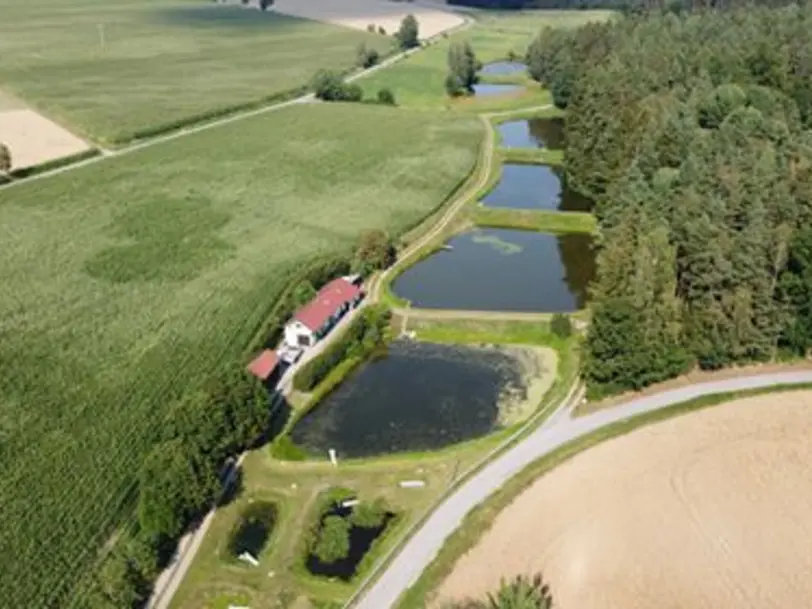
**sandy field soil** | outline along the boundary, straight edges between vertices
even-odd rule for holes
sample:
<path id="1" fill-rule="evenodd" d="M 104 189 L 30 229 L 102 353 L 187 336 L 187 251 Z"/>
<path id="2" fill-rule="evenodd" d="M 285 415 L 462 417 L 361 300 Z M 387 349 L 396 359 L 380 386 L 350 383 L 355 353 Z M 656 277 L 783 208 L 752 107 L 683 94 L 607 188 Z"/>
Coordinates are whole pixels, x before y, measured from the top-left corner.
<path id="1" fill-rule="evenodd" d="M 541 571 L 552 587 L 556 609 L 777 609 L 808 607 L 812 598 L 812 474 L 812 391 L 757 396 L 725 404 L 650 426 L 592 448 L 540 478 L 495 519 L 494 525 L 459 562 L 439 590 L 436 600 L 480 595 L 497 587 L 501 577 Z"/>
<path id="2" fill-rule="evenodd" d="M 4 111 L 0 110 L 0 140 L 10 148 L 12 159 L 12 169 L 37 165 L 41 163 L 81 152 L 89 148 L 87 143 L 48 119 L 29 109 L 14 109 Z"/>
<path id="3" fill-rule="evenodd" d="M 376 28 L 382 26 L 389 35 L 397 31 L 403 18 L 408 14 L 414 14 L 419 23 L 419 35 L 421 39 L 429 38 L 464 23 L 461 17 L 453 13 L 405 2 L 393 2 L 385 0 L 276 0 L 272 10 L 285 14 L 332 23 L 356 29 L 365 30 L 369 24 L 374 24 Z"/>

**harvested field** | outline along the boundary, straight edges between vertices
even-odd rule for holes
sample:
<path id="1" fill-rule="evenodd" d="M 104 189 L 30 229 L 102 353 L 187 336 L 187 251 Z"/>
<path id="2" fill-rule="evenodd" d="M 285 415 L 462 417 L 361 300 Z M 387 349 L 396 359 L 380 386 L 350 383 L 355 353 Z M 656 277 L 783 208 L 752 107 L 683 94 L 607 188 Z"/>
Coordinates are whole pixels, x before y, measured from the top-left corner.
<path id="1" fill-rule="evenodd" d="M 277 0 L 274 4 L 274 10 L 283 14 L 327 22 L 359 30 L 366 30 L 368 26 L 382 27 L 389 35 L 397 31 L 403 18 L 409 14 L 413 14 L 419 23 L 419 35 L 421 39 L 430 38 L 462 24 L 464 20 L 460 16 L 449 11 L 444 11 L 411 3 L 382 0 Z"/>
<path id="2" fill-rule="evenodd" d="M 372 105 L 314 104 L 290 107 L 120 155 L 73 171 L 0 190 L 0 225 L 14 228 L 4 233 L 0 284 L 0 451 L 7 469 L 0 490 L 0 520 L 15 525 L 0 527 L 0 596 L 3 606 L 73 608 L 100 545 L 130 513 L 138 467 L 161 427 L 162 414 L 180 397 L 230 362 L 248 362 L 247 348 L 286 283 L 317 255 L 346 252 L 364 229 L 380 228 L 398 235 L 432 212 L 474 166 L 482 131 L 479 120 L 441 117 Z"/>
<path id="3" fill-rule="evenodd" d="M 357 45 L 364 43 L 384 52 L 393 46 L 391 38 L 257 9 L 215 4 L 211 1 L 159 0 L 62 0 L 43 6 L 24 0 L 3 0 L 0 24 L 0 82 L 5 90 L 76 133 L 107 144 L 124 142 L 155 130 L 221 113 L 229 108 L 258 102 L 304 86 L 319 68 L 346 69 L 355 65 Z"/>
<path id="4" fill-rule="evenodd" d="M 544 572 L 559 609 L 648 609 L 652 608 L 737 609 L 744 607 L 804 607 L 812 596 L 812 557 L 808 551 L 812 540 L 812 487 L 809 483 L 809 464 L 812 460 L 812 391 L 767 394 L 739 400 L 654 425 L 606 442 L 566 462 L 537 481 L 502 512 L 476 546 L 460 559 L 438 591 L 438 599 L 481 595 L 498 586 L 500 578 L 522 573 Z"/>
<path id="5" fill-rule="evenodd" d="M 89 149 L 88 144 L 68 131 L 46 118 L 30 110 L 24 109 L 0 111 L 0 141 L 8 146 L 12 155 L 12 169 L 34 166 L 49 161 L 79 153 Z"/>

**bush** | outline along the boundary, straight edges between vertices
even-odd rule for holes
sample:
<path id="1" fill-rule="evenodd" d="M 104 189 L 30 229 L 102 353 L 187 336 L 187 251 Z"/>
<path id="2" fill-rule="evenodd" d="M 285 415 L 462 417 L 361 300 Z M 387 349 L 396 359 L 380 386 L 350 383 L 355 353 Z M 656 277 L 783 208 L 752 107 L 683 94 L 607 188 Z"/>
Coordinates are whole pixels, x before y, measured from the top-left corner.
<path id="1" fill-rule="evenodd" d="M 418 23 L 413 14 L 408 14 L 402 21 L 399 30 L 396 32 L 395 37 L 398 41 L 401 48 L 407 50 L 416 47 L 420 45 L 419 38 L 419 28 Z"/>
<path id="2" fill-rule="evenodd" d="M 365 308 L 343 333 L 340 337 L 321 353 L 301 366 L 297 371 L 294 377 L 293 384 L 295 389 L 306 392 L 310 391 L 329 375 L 330 371 L 352 353 L 359 357 L 366 355 L 385 342 L 386 331 L 391 315 L 388 309 L 380 304 Z"/>
<path id="3" fill-rule="evenodd" d="M 388 511 L 386 505 L 380 498 L 372 502 L 363 502 L 358 504 L 354 507 L 350 517 L 350 523 L 355 526 L 363 528 L 376 528 L 381 526 L 384 522 Z"/>
<path id="4" fill-rule="evenodd" d="M 365 29 L 370 33 L 374 33 L 376 32 L 376 28 L 374 24 L 368 24 L 367 28 Z"/>
<path id="5" fill-rule="evenodd" d="M 271 445 L 270 453 L 273 458 L 284 461 L 302 461 L 306 459 L 307 455 L 301 448 L 296 445 L 288 435 L 284 434 L 276 438 Z"/>
<path id="6" fill-rule="evenodd" d="M 355 272 L 366 276 L 377 270 L 388 268 L 396 261 L 396 250 L 393 241 L 384 230 L 368 230 L 361 235 L 359 245 L 355 254 L 352 268 Z"/>
<path id="7" fill-rule="evenodd" d="M 311 86 L 316 97 L 324 101 L 332 101 L 355 102 L 361 101 L 363 95 L 363 91 L 359 85 L 345 83 L 343 77 L 335 71 L 321 70 L 314 77 Z"/>
<path id="8" fill-rule="evenodd" d="M 310 302 L 317 294 L 317 292 L 311 283 L 307 280 L 303 280 L 298 284 L 294 288 L 291 296 L 292 302 L 295 308 L 298 308 Z"/>
<path id="9" fill-rule="evenodd" d="M 346 557 L 349 553 L 350 545 L 350 523 L 345 519 L 339 516 L 333 515 L 325 518 L 323 522 L 314 546 L 312 552 L 321 562 L 329 564 Z"/>
<path id="10" fill-rule="evenodd" d="M 379 26 L 378 29 L 378 33 L 381 35 L 387 35 L 387 33 L 384 27 L 383 26 Z"/>
<path id="11" fill-rule="evenodd" d="M 357 50 L 357 57 L 356 62 L 358 66 L 365 69 L 376 65 L 380 59 L 380 55 L 376 49 L 366 47 L 366 45 L 362 43 Z"/>
<path id="12" fill-rule="evenodd" d="M 573 331 L 572 324 L 568 315 L 557 313 L 552 316 L 550 327 L 553 334 L 560 338 L 565 339 L 571 336 Z"/>
<path id="13" fill-rule="evenodd" d="M 451 97 L 459 97 L 467 92 L 462 85 L 462 84 L 454 74 L 450 73 L 445 77 L 444 86 L 447 94 Z"/>
<path id="14" fill-rule="evenodd" d="M 395 97 L 393 93 L 390 89 L 386 88 L 381 88 L 377 93 L 377 99 L 378 103 L 385 105 L 396 105 L 396 101 Z"/>

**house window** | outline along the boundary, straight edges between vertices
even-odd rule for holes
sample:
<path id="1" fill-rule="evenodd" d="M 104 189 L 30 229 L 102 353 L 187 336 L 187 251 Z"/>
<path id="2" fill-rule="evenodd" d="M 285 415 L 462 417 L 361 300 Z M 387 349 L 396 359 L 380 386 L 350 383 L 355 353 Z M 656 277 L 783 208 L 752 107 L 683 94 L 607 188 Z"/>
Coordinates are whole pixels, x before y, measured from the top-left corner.
<path id="1" fill-rule="evenodd" d="M 310 346 L 310 337 L 307 335 L 299 334 L 298 337 L 298 345 L 301 346 Z"/>

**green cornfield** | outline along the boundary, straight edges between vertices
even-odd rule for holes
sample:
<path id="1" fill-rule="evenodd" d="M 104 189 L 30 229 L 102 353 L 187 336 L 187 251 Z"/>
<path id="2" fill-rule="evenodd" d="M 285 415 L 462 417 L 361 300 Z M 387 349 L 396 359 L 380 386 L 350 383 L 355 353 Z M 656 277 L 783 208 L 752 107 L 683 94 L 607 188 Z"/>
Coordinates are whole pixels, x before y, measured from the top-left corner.
<path id="1" fill-rule="evenodd" d="M 392 47 L 391 38 L 254 9 L 216 4 L 210 0 L 61 0 L 44 4 L 21 0 L 3 0 L 0 32 L 0 88 L 85 135 L 104 143 L 120 143 L 152 129 L 222 112 L 228 108 L 262 100 L 305 85 L 319 68 L 347 69 L 354 65 L 357 45 L 364 43 L 383 52 Z"/>
<path id="2" fill-rule="evenodd" d="M 226 362 L 247 361 L 246 347 L 286 282 L 314 256 L 348 250 L 364 229 L 379 228 L 398 234 L 434 210 L 473 167 L 483 130 L 477 120 L 366 105 L 312 104 L 272 112 L 104 160 L 79 169 L 0 191 L 3 263 L 0 267 L 0 451 L 5 470 L 0 487 L 0 593 L 4 607 L 81 607 L 82 581 L 118 528 L 131 518 L 139 463 L 154 440 L 164 412 L 172 402 Z"/>

